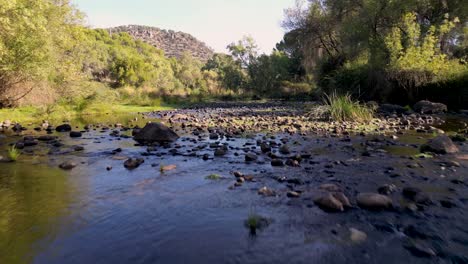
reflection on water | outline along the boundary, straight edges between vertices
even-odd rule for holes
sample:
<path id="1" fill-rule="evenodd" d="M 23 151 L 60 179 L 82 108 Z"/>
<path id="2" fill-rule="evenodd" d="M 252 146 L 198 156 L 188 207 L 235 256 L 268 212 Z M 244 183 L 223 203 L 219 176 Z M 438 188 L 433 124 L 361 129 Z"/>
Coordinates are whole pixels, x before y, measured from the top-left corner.
<path id="1" fill-rule="evenodd" d="M 70 187 L 66 177 L 62 171 L 42 165 L 32 165 L 24 163 L 0 163 L 0 263 L 10 263 L 12 264 L 29 262 L 33 256 L 35 244 L 40 241 L 48 237 L 53 238 L 58 228 L 54 224 L 57 219 L 67 214 L 67 207 L 71 198 Z"/>

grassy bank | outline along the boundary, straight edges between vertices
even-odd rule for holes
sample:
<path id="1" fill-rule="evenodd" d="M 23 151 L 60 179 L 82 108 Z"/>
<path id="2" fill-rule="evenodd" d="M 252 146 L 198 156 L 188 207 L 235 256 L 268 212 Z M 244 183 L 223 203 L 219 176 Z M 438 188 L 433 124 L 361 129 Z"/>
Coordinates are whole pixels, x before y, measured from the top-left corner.
<path id="1" fill-rule="evenodd" d="M 77 109 L 77 107 L 72 105 L 55 105 L 44 107 L 23 107 L 8 109 L 0 109 L 0 122 L 6 120 L 10 120 L 13 122 L 18 122 L 22 123 L 29 122 L 34 122 L 40 120 L 60 120 L 58 121 L 68 120 L 84 116 L 111 114 L 116 114 L 114 115 L 123 114 L 145 112 L 168 110 L 175 109 L 174 105 L 143 106 L 136 105 L 116 104 L 101 104 L 99 105 L 92 105 L 83 109 Z"/>

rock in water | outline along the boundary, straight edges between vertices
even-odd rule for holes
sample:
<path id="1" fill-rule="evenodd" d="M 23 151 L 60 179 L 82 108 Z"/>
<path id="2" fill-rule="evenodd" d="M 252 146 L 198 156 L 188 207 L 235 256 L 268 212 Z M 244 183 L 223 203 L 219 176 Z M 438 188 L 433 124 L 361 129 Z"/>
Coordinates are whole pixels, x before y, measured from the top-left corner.
<path id="1" fill-rule="evenodd" d="M 144 160 L 140 158 L 135 158 L 137 159 L 130 158 L 124 162 L 124 167 L 130 170 L 138 168 L 140 165 L 144 163 Z"/>
<path id="2" fill-rule="evenodd" d="M 422 146 L 421 147 L 421 151 L 424 152 L 433 152 L 439 154 L 451 154 L 459 152 L 459 149 L 448 136 L 444 135 L 441 135 L 431 140 L 426 144 Z"/>
<path id="3" fill-rule="evenodd" d="M 57 132 L 69 132 L 73 129 L 72 128 L 69 124 L 62 124 L 64 125 L 57 126 L 56 129 Z"/>
<path id="4" fill-rule="evenodd" d="M 75 163 L 70 161 L 66 161 L 59 165 L 59 169 L 60 168 L 64 170 L 70 170 L 76 167 L 78 165 Z"/>
<path id="5" fill-rule="evenodd" d="M 447 112 L 447 106 L 441 103 L 436 103 L 424 100 L 415 104 L 413 107 L 416 112 L 424 114 L 435 114 L 440 113 Z"/>
<path id="6" fill-rule="evenodd" d="M 314 202 L 317 205 L 323 210 L 329 212 L 340 212 L 344 211 L 344 209 L 343 204 L 330 193 L 326 193 L 315 199 Z"/>
<path id="7" fill-rule="evenodd" d="M 379 210 L 388 209 L 392 207 L 393 205 L 391 198 L 385 195 L 378 194 L 374 193 L 359 193 L 357 197 L 357 202 L 360 207 L 365 209 L 374 210 Z"/>
<path id="8" fill-rule="evenodd" d="M 71 131 L 70 133 L 70 137 L 75 138 L 82 137 L 82 133 L 78 131 Z"/>
<path id="9" fill-rule="evenodd" d="M 350 238 L 352 242 L 357 243 L 361 243 L 367 240 L 367 234 L 364 232 L 354 228 L 350 228 Z"/>
<path id="10" fill-rule="evenodd" d="M 142 144 L 160 142 L 158 143 L 167 142 L 171 142 L 176 141 L 179 137 L 173 130 L 164 125 L 160 123 L 149 123 L 134 136 L 134 140 Z"/>

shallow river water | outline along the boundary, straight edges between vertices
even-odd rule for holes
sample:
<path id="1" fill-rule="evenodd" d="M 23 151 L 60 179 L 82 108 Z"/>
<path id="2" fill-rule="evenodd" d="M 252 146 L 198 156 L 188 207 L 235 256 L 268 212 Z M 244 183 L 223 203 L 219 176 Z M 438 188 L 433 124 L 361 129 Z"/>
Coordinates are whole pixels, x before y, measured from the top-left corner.
<path id="1" fill-rule="evenodd" d="M 314 142 L 313 146 L 307 145 L 302 137 L 296 137 L 297 146 L 307 147 L 314 156 L 307 171 L 302 168 L 272 168 L 268 161 L 246 165 L 242 150 L 231 150 L 225 157 L 206 160 L 188 155 L 170 155 L 168 149 L 159 149 L 155 155 L 144 156 L 146 162 L 134 170 L 127 170 L 122 164 L 127 157 L 141 157 L 146 151 L 146 147 L 136 146 L 132 139 L 108 136 L 110 132 L 97 129 L 84 133 L 82 138 L 74 139 L 65 134 L 59 136 L 63 145 L 59 150 L 41 143 L 24 152 L 17 162 L 0 162 L 0 263 L 36 263 L 40 264 L 83 263 L 344 263 L 403 263 L 428 263 L 427 259 L 416 258 L 401 245 L 403 234 L 398 231 L 389 233 L 380 231 L 375 226 L 376 222 L 408 223 L 426 219 L 401 220 L 406 217 L 394 212 L 366 213 L 356 210 L 341 214 L 329 214 L 314 206 L 310 198 L 290 199 L 283 195 L 267 198 L 258 195 L 257 190 L 266 185 L 281 192 L 293 188 L 306 193 L 312 185 L 331 181 L 343 183 L 351 195 L 358 189 L 373 189 L 385 180 L 380 156 L 370 160 L 367 166 L 360 164 L 352 165 L 352 153 L 337 153 L 338 148 L 359 143 L 344 143 L 316 137 L 307 138 L 307 142 Z M 457 234 L 461 241 L 468 241 L 468 228 L 458 227 L 466 219 L 464 194 L 461 207 L 450 216 L 442 227 L 453 225 L 453 230 L 447 231 L 447 235 Z M 253 236 L 243 223 L 252 212 L 272 219 L 268 227 Z M 387 161 L 399 169 L 399 155 L 415 155 L 414 146 L 388 146 Z M 231 171 L 239 171 L 256 176 L 256 181 L 232 190 L 227 189 L 236 181 Z M 351 226 L 367 232 L 368 241 L 361 245 L 355 245 L 349 240 L 347 231 Z M 255 137 L 221 141 L 234 148 L 258 148 Z M 190 153 L 190 149 L 198 145 L 216 142 L 207 138 L 201 143 L 192 143 L 187 135 L 178 141 L 180 153 Z M 307 184 L 291 187 L 274 180 L 279 175 L 304 178 Z M 0 134 L 0 155 L 5 155 L 8 144 L 22 138 L 27 132 L 20 136 Z M 334 166 L 335 175 L 329 173 L 330 168 L 322 166 L 335 160 L 348 160 L 350 167 Z M 446 247 L 456 252 L 468 252 L 467 244 L 452 242 Z M 70 160 L 79 165 L 71 171 L 60 170 L 57 165 Z M 204 179 L 211 174 L 218 174 L 226 178 L 215 181 Z M 160 167 L 175 164 L 177 169 L 161 172 Z M 87 120 L 74 120 L 71 124 L 82 127 Z M 348 175 L 350 170 L 355 170 L 349 179 L 340 180 L 340 175 Z M 420 173 L 424 173 L 438 169 L 428 165 Z M 444 193 L 447 188 L 441 187 L 430 192 Z M 207 147 L 196 154 L 213 153 Z M 73 151 L 74 146 L 84 146 L 84 151 Z M 120 117 L 124 124 L 130 120 L 130 116 Z M 463 175 L 467 168 L 460 168 L 456 175 Z M 118 147 L 124 151 L 116 154 L 111 152 Z M 438 215 L 437 209 L 430 214 Z"/>

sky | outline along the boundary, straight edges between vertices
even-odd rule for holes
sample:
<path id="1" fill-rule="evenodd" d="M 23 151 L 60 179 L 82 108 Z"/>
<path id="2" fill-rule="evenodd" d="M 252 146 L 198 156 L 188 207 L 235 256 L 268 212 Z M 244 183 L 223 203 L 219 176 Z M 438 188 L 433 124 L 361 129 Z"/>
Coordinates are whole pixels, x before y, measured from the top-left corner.
<path id="1" fill-rule="evenodd" d="M 249 35 L 256 40 L 261 52 L 270 53 L 277 42 L 281 41 L 284 32 L 280 25 L 283 15 L 283 10 L 294 5 L 295 0 L 71 0 L 75 5 L 87 15 L 86 24 L 91 27 L 103 28 L 131 24 L 153 26 L 163 29 L 171 29 L 177 31 L 181 31 L 191 34 L 218 52 L 226 52 L 226 47 L 229 43 L 239 40 L 244 36 Z"/>

